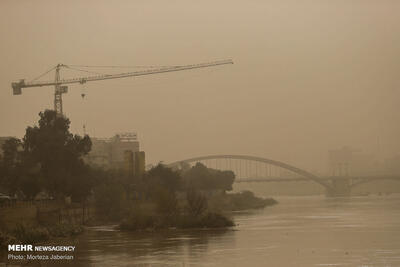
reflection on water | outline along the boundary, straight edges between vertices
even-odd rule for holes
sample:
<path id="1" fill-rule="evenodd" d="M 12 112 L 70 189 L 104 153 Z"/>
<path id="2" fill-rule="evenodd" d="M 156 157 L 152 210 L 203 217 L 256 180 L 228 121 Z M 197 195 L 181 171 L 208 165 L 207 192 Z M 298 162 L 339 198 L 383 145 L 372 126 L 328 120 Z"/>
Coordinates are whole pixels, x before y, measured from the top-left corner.
<path id="1" fill-rule="evenodd" d="M 281 198 L 280 204 L 263 210 L 242 212 L 233 214 L 237 227 L 228 230 L 178 231 L 169 231 L 153 233 L 127 233 L 113 230 L 112 227 L 90 227 L 85 234 L 79 237 L 75 257 L 81 265 L 108 266 L 185 266 L 189 265 L 210 266 L 308 266 L 361 266 L 365 267 L 390 266 L 400 266 L 400 195 L 387 197 L 366 197 L 342 199 L 329 199 L 321 197 Z"/>
<path id="2" fill-rule="evenodd" d="M 163 231 L 155 233 L 129 233 L 116 231 L 109 227 L 91 228 L 80 239 L 77 248 L 79 252 L 75 258 L 83 259 L 96 265 L 113 266 L 113 265 L 126 266 L 134 264 L 166 265 L 170 264 L 173 266 L 180 265 L 184 265 L 187 259 L 192 259 L 190 263 L 196 263 L 201 264 L 201 256 L 206 253 L 209 246 L 209 242 L 221 243 L 233 241 L 233 230 L 191 231 Z"/>

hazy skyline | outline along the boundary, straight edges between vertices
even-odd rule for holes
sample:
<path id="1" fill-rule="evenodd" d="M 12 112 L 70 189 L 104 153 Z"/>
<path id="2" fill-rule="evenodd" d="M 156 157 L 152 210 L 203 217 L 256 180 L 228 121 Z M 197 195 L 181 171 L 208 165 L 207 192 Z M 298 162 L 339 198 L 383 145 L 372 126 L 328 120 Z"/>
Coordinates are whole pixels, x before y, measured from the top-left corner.
<path id="1" fill-rule="evenodd" d="M 372 154 L 378 150 L 378 138 L 382 157 L 400 152 L 400 90 L 400 2 L 396 1 L 224 1 L 205 1 L 195 2 L 179 0 L 167 1 L 17 1 L 5 0 L 0 2 L 0 29 L 2 38 L 0 44 L 0 123 L 0 136 L 23 136 L 26 127 L 36 122 L 40 111 L 53 107 L 53 87 L 23 89 L 22 96 L 12 96 L 11 82 L 21 78 L 30 80 L 58 63 L 92 65 L 183 65 L 232 58 L 236 64 L 213 68 L 90 83 L 70 86 L 68 94 L 63 95 L 64 112 L 70 119 L 72 132 L 82 134 L 82 124 L 86 123 L 88 135 L 99 137 L 109 137 L 120 131 L 134 131 L 138 133 L 142 150 L 146 152 L 146 162 L 170 161 L 208 154 L 243 154 L 260 156 L 283 161 L 309 169 L 323 170 L 328 150 L 348 145 Z M 87 76 L 71 72 L 60 75 Z M 85 101 L 80 97 L 83 87 L 86 94 Z"/>

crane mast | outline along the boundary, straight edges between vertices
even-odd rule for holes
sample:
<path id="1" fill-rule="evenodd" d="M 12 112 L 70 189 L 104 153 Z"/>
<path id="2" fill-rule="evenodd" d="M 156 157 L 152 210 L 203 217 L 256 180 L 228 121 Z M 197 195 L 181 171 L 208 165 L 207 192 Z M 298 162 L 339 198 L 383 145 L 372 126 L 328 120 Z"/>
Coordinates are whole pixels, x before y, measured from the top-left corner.
<path id="1" fill-rule="evenodd" d="M 55 77 L 54 81 L 30 82 L 25 82 L 24 78 L 16 82 L 12 83 L 13 94 L 18 95 L 22 94 L 22 88 L 34 87 L 51 86 L 55 86 L 54 101 L 54 109 L 58 115 L 63 115 L 62 98 L 62 94 L 67 93 L 68 87 L 64 84 L 73 84 L 78 83 L 83 84 L 87 82 L 111 79 L 123 78 L 130 77 L 171 72 L 202 68 L 215 66 L 229 64 L 233 64 L 233 60 L 222 60 L 213 62 L 179 66 L 165 67 L 140 71 L 119 73 L 117 74 L 104 74 L 92 76 L 64 79 L 60 79 L 60 69 L 63 67 L 68 67 L 68 65 L 60 64 L 53 68 L 55 71 Z"/>
<path id="2" fill-rule="evenodd" d="M 54 104 L 54 110 L 55 110 L 57 114 L 63 114 L 62 105 L 62 98 L 61 85 L 59 84 L 60 78 L 60 69 L 61 65 L 59 64 L 58 64 L 55 70 L 55 85 Z"/>

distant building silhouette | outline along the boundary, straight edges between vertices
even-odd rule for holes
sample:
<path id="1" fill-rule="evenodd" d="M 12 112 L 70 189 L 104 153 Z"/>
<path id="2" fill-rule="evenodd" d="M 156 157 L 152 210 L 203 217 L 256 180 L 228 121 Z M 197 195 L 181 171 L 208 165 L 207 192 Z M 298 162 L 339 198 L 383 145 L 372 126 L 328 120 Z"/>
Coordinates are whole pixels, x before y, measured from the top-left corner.
<path id="1" fill-rule="evenodd" d="M 382 166 L 376 157 L 372 154 L 363 153 L 360 151 L 348 147 L 344 147 L 336 150 L 330 150 L 328 153 L 328 174 L 331 176 L 364 176 L 380 174 L 382 170 Z"/>
<path id="2" fill-rule="evenodd" d="M 91 138 L 92 142 L 92 149 L 85 159 L 88 164 L 108 169 L 125 169 L 129 174 L 133 175 L 137 172 L 141 172 L 142 168 L 144 171 L 144 152 L 139 152 L 139 143 L 136 133 L 119 133 L 111 138 Z"/>

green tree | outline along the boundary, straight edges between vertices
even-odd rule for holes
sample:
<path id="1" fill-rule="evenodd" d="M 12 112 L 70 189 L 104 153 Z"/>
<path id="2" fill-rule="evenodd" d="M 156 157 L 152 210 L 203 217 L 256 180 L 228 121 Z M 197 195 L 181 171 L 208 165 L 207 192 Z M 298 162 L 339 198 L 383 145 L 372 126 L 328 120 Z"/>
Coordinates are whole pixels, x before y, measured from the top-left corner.
<path id="1" fill-rule="evenodd" d="M 198 163 L 187 171 L 183 173 L 183 178 L 185 183 L 188 188 L 193 188 L 197 190 L 221 190 L 228 191 L 232 190 L 232 185 L 234 181 L 235 177 L 234 173 L 231 171 L 223 171 L 207 168 L 204 164 Z"/>
<path id="2" fill-rule="evenodd" d="M 28 173 L 24 172 L 26 173 L 21 173 L 18 177 L 18 189 L 20 189 L 28 199 L 32 199 L 42 190 L 43 186 L 43 182 L 39 173 Z"/>
<path id="3" fill-rule="evenodd" d="M 88 191 L 90 187 L 90 183 L 83 177 L 88 172 L 81 157 L 85 155 L 91 150 L 91 141 L 89 136 L 80 137 L 69 132 L 70 121 L 66 117 L 57 115 L 55 111 L 51 110 L 47 110 L 39 113 L 39 126 L 28 127 L 23 141 L 23 147 L 26 160 L 31 162 L 31 164 L 40 166 L 40 173 L 43 179 L 44 188 L 55 195 L 64 196 L 74 196 L 81 199 Z"/>
<path id="4" fill-rule="evenodd" d="M 15 191 L 18 186 L 18 178 L 20 170 L 18 168 L 19 165 L 21 165 L 21 156 L 19 150 L 21 147 L 21 140 L 15 138 L 11 138 L 6 140 L 2 147 L 3 155 L 0 162 L 0 185 L 6 188 L 11 192 L 15 192 Z"/>
<path id="5" fill-rule="evenodd" d="M 5 167 L 10 168 L 14 168 L 17 163 L 19 159 L 18 151 L 21 146 L 21 140 L 16 138 L 10 138 L 6 140 L 2 146 L 3 154 L 2 161 L 2 165 L 3 163 Z"/>
<path id="6" fill-rule="evenodd" d="M 156 186 L 160 186 L 172 192 L 176 192 L 176 191 L 181 189 L 182 187 L 182 179 L 179 173 L 179 172 L 173 170 L 164 166 L 165 165 L 159 164 L 155 167 L 154 167 L 146 173 L 145 178 L 144 180 L 147 181 L 148 187 L 148 188 L 151 192 L 151 188 L 155 188 Z"/>

